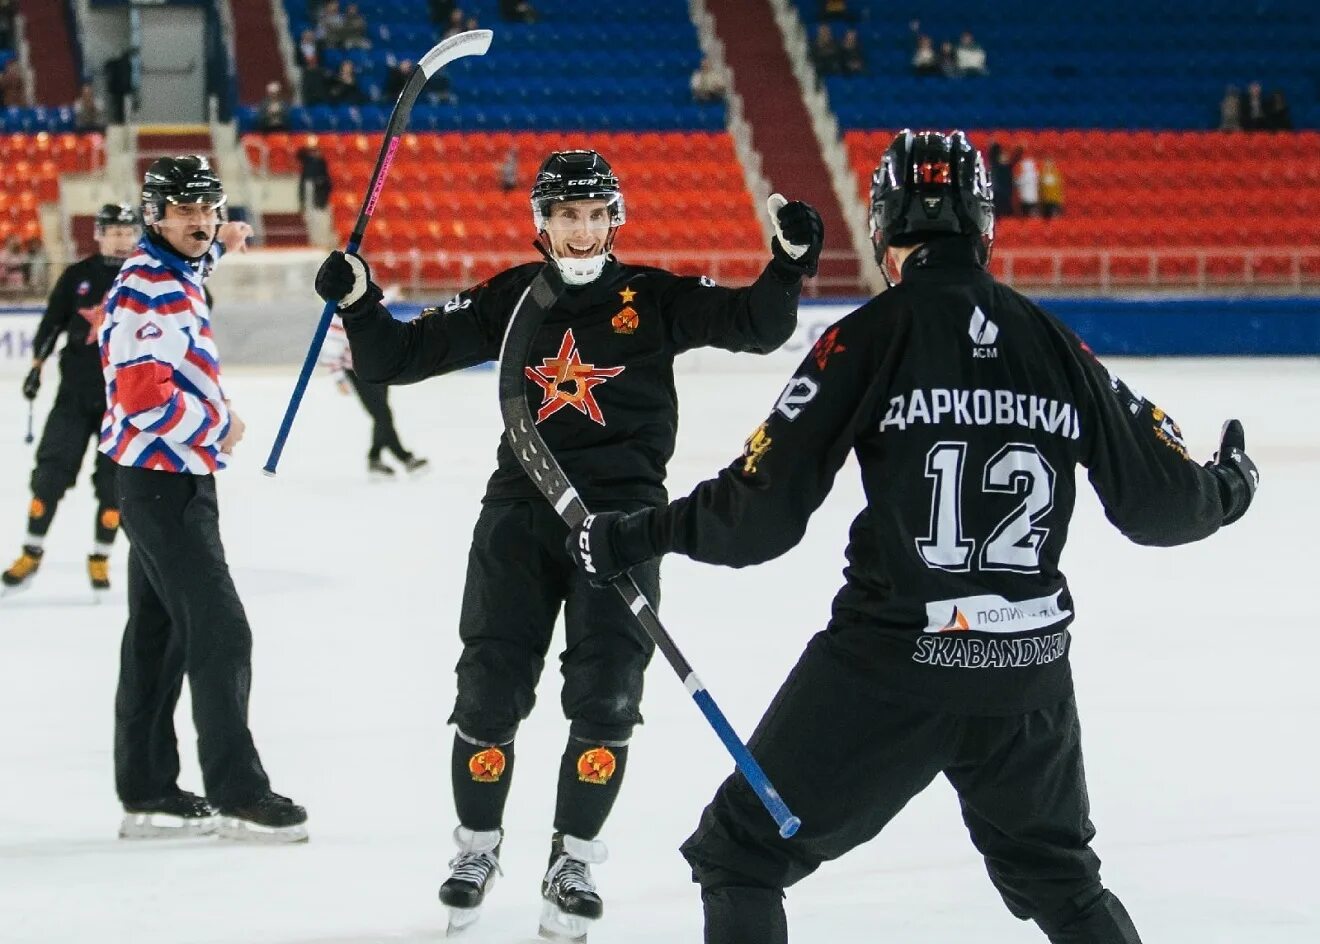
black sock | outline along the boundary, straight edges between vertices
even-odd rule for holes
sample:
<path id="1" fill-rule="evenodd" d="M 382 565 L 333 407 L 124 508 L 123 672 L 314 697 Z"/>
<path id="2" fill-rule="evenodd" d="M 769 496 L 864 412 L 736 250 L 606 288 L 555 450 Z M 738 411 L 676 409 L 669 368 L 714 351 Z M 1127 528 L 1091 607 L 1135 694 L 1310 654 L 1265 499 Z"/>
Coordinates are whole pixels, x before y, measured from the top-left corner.
<path id="1" fill-rule="evenodd" d="M 98 509 L 95 527 L 95 535 L 94 539 L 97 546 L 98 553 L 108 553 L 109 546 L 113 544 L 120 525 L 120 514 L 117 508 L 102 504 Z"/>
<path id="2" fill-rule="evenodd" d="M 456 731 L 453 748 L 451 769 L 454 799 L 459 821 L 462 825 L 475 831 L 493 830 L 502 827 L 502 818 L 510 787 L 514 757 L 514 745 L 512 741 L 501 745 L 474 743 Z"/>
<path id="3" fill-rule="evenodd" d="M 586 840 L 595 839 L 603 827 L 618 795 L 625 770 L 628 745 L 584 740 L 571 734 L 561 761 L 554 826 L 556 831 Z"/>
<path id="4" fill-rule="evenodd" d="M 37 537 L 44 537 L 47 533 L 52 522 L 58 503 L 58 499 L 48 501 L 33 495 L 29 508 L 28 527 L 28 534 Z"/>

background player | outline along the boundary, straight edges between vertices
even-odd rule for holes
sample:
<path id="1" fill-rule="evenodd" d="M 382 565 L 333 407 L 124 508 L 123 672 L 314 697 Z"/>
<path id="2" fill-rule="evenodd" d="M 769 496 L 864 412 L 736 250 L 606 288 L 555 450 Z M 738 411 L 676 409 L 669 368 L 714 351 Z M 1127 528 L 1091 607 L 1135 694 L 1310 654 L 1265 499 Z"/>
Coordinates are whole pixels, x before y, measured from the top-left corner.
<path id="1" fill-rule="evenodd" d="M 1010 912 L 1035 921 L 1053 944 L 1138 944 L 1138 935 L 1121 902 L 1101 884 L 1091 825 L 1068 654 L 1073 603 L 1059 565 L 1075 501 L 1074 468 L 1085 466 L 1110 520 L 1133 542 L 1165 546 L 1200 540 L 1246 513 L 1258 482 L 1237 421 L 1227 423 L 1217 457 L 1203 468 L 1190 459 L 1174 420 L 1107 371 L 1067 327 L 985 271 L 993 233 L 992 194 L 981 158 L 960 133 L 904 132 L 895 138 L 874 175 L 870 218 L 878 263 L 900 271 L 900 282 L 826 331 L 732 465 L 665 509 L 595 515 L 570 537 L 569 550 L 600 581 L 670 550 L 713 563 L 742 566 L 774 558 L 796 544 L 850 451 L 859 459 L 867 505 L 851 526 L 845 578 L 827 628 L 812 639 L 751 739 L 752 750 L 803 825 L 793 840 L 783 840 L 742 777 L 726 779 L 682 850 L 702 888 L 708 944 L 782 944 L 788 940 L 782 890 L 875 835 L 941 772 L 957 791 L 968 830 Z"/>
<path id="2" fill-rule="evenodd" d="M 549 866 L 542 883 L 544 932 L 578 938 L 604 910 L 588 867 L 605 859 L 605 845 L 597 839 L 621 786 L 652 645 L 616 595 L 588 586 L 562 549 L 566 527 L 533 486 L 501 436 L 497 460 L 474 532 L 460 621 L 464 650 L 459 661 L 452 768 L 459 851 L 439 895 L 458 926 L 473 920 L 497 865 L 518 726 L 530 713 L 558 611 L 564 606 L 567 629 L 562 706 L 571 728 L 561 763 Z M 546 319 L 534 345 L 527 385 L 542 432 L 589 504 L 631 510 L 663 503 L 666 465 L 674 450 L 678 416 L 672 359 L 684 351 L 703 346 L 766 354 L 784 343 L 794 330 L 801 279 L 816 272 L 824 228 L 814 208 L 773 197 L 773 258 L 752 286 L 736 290 L 615 259 L 611 246 L 625 218 L 624 194 L 608 163 L 593 150 L 553 152 L 541 165 L 530 195 L 538 245 L 570 287 Z M 317 275 L 317 292 L 339 305 L 359 375 L 372 382 L 409 383 L 497 358 L 513 308 L 543 264 L 529 263 L 506 270 L 409 324 L 398 323 L 382 305 L 363 259 L 334 252 Z M 641 568 L 636 578 L 653 602 L 658 600 L 659 563 Z"/>
<path id="3" fill-rule="evenodd" d="M 23 397 L 34 401 L 40 389 L 42 367 L 54 350 L 61 334 L 68 334 L 60 356 L 60 386 L 39 443 L 32 477 L 27 532 L 20 556 L 0 577 L 5 592 L 13 592 L 30 585 L 44 555 L 44 542 L 61 498 L 75 482 L 89 444 L 99 433 L 106 403 L 96 334 L 103 317 L 103 298 L 139 238 L 138 212 L 129 204 L 105 204 L 96 214 L 94 231 L 98 252 L 68 267 L 54 284 L 33 342 L 33 364 L 22 385 Z M 120 523 L 114 483 L 114 463 L 97 452 L 92 481 L 97 500 L 93 549 L 87 560 L 88 577 L 98 596 L 109 588 L 109 554 Z"/>

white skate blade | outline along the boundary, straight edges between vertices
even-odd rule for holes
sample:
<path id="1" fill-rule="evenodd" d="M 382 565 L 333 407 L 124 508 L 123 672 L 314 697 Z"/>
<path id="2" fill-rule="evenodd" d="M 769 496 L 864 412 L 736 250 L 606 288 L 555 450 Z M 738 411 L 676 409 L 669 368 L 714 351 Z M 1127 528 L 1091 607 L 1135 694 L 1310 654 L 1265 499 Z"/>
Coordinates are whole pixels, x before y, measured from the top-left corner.
<path id="1" fill-rule="evenodd" d="M 266 844 L 287 844 L 307 842 L 309 837 L 305 823 L 284 827 L 268 827 L 233 817 L 223 815 L 218 817 L 217 832 L 218 837 L 225 840 Z"/>
<path id="2" fill-rule="evenodd" d="M 31 582 L 31 578 L 29 578 L 20 584 L 9 586 L 0 586 L 0 598 L 3 598 L 15 596 L 30 588 Z"/>
<path id="3" fill-rule="evenodd" d="M 449 921 L 445 936 L 457 936 L 476 923 L 480 915 L 480 906 L 468 909 L 450 907 L 446 906 L 449 916 Z"/>
<path id="4" fill-rule="evenodd" d="M 551 901 L 543 901 L 542 911 L 538 935 L 546 939 L 565 942 L 586 942 L 588 930 L 596 922 L 592 919 L 566 913 Z"/>
<path id="5" fill-rule="evenodd" d="M 132 840 L 143 839 L 173 839 L 209 836 L 216 832 L 217 826 L 214 817 L 196 818 L 186 818 L 164 813 L 126 813 L 119 829 L 119 838 Z"/>

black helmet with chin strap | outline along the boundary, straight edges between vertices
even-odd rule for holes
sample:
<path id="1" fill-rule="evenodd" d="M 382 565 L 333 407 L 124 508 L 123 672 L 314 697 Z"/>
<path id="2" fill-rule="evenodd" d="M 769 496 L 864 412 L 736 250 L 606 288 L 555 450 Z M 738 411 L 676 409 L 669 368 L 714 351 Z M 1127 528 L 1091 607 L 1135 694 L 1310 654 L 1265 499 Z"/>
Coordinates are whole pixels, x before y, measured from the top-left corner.
<path id="1" fill-rule="evenodd" d="M 203 203 L 215 206 L 222 219 L 226 197 L 222 183 L 205 156 L 185 155 L 159 158 L 152 162 L 145 174 L 141 197 L 142 219 L 149 226 L 164 220 L 167 204 L 192 204 Z"/>
<path id="2" fill-rule="evenodd" d="M 94 233 L 98 238 L 104 235 L 105 229 L 110 226 L 122 226 L 139 227 L 141 223 L 137 210 L 129 203 L 106 203 L 98 211 L 95 217 Z"/>
<path id="3" fill-rule="evenodd" d="M 993 191 L 983 158 L 960 130 L 947 135 L 933 131 L 914 132 L 905 129 L 894 138 L 873 174 L 870 207 L 870 230 L 876 258 L 889 282 L 886 254 L 890 246 L 909 246 L 934 238 L 961 236 L 974 240 L 981 249 L 980 258 L 983 265 L 988 263 L 994 235 Z"/>
<path id="4" fill-rule="evenodd" d="M 571 285 L 584 285 L 599 276 L 612 248 L 615 233 L 626 217 L 620 184 L 608 162 L 594 150 L 565 150 L 551 153 L 540 166 L 530 196 L 538 247 L 559 269 L 564 280 Z M 609 231 L 600 254 L 588 258 L 560 257 L 555 254 L 546 230 L 554 204 L 578 200 L 602 200 L 607 203 L 609 215 Z"/>

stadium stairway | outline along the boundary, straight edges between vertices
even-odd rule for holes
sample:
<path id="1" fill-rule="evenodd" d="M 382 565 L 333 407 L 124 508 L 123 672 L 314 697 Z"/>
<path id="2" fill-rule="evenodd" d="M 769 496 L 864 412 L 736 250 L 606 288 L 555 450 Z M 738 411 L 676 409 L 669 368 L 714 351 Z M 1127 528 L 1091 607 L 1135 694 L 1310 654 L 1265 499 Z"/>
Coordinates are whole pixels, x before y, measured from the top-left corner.
<path id="1" fill-rule="evenodd" d="M 280 49 L 272 4 L 279 0 L 230 0 L 233 18 L 236 62 L 239 85 L 239 100 L 245 104 L 254 104 L 262 101 L 267 83 L 274 81 L 280 82 L 287 94 L 291 88 Z"/>
<path id="2" fill-rule="evenodd" d="M 79 71 L 74 52 L 75 40 L 70 31 L 70 15 L 66 0 L 18 0 L 18 10 L 26 21 L 25 37 L 29 50 L 29 62 L 42 64 L 39 69 L 34 69 L 34 99 L 36 104 L 63 105 L 75 101 L 79 88 Z"/>
<path id="3" fill-rule="evenodd" d="M 724 43 L 726 60 L 733 73 L 735 88 L 744 99 L 746 119 L 751 126 L 754 148 L 762 154 L 763 172 L 773 190 L 784 193 L 789 199 L 802 199 L 819 209 L 826 229 L 826 249 L 851 248 L 847 225 L 814 135 L 811 122 L 768 0 L 705 0 L 720 40 Z M 822 260 L 820 276 L 835 284 L 851 279 L 854 285 L 861 279 L 858 261 L 854 258 Z M 756 17 L 765 29 L 747 29 L 747 18 Z"/>

